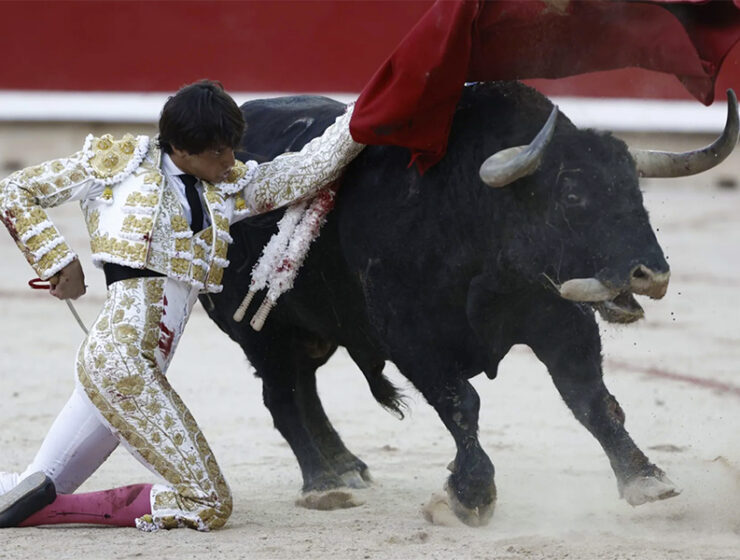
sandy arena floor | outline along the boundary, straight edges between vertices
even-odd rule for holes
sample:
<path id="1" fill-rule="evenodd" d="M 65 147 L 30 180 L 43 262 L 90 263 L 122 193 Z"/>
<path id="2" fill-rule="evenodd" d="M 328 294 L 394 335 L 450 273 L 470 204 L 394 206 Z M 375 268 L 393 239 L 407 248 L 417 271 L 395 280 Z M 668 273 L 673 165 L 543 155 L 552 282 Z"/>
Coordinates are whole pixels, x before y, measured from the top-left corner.
<path id="1" fill-rule="evenodd" d="M 661 301 L 642 301 L 647 319 L 629 327 L 602 326 L 607 384 L 627 413 L 627 427 L 638 444 L 684 491 L 671 500 L 634 508 L 619 500 L 610 465 L 594 439 L 579 425 L 561 401 L 545 371 L 527 348 L 517 348 L 507 357 L 495 382 L 480 377 L 473 381 L 481 396 L 481 441 L 496 465 L 499 500 L 492 523 L 483 529 L 432 526 L 423 519 L 419 508 L 442 487 L 454 451 L 452 441 L 431 408 L 395 371 L 391 377 L 411 395 L 412 413 L 401 422 L 383 411 L 373 401 L 360 374 L 345 354 L 338 354 L 320 373 L 319 384 L 328 412 L 349 447 L 369 464 L 376 483 L 371 489 L 355 492 L 366 504 L 356 508 L 329 512 L 310 511 L 293 506 L 302 482 L 296 462 L 261 403 L 261 386 L 238 348 L 197 308 L 168 375 L 199 421 L 227 475 L 235 495 L 235 512 L 226 529 L 206 535 L 187 530 L 142 534 L 133 529 L 66 527 L 2 530 L 0 559 L 207 558 L 297 559 L 301 558 L 550 559 L 740 559 L 740 260 L 740 190 L 716 187 L 719 178 L 740 178 L 740 154 L 714 172 L 692 179 L 646 183 L 645 201 L 673 272 L 669 294 Z M 32 457 L 45 432 L 73 388 L 73 357 L 83 335 L 63 303 L 25 286 L 33 274 L 8 236 L 0 235 L 1 284 L 0 361 L 0 470 L 22 469 Z M 89 325 L 104 297 L 102 274 L 91 267 L 79 209 L 75 205 L 54 211 L 53 217 L 87 265 L 89 293 L 76 305 Z M 154 477 L 120 449 L 82 489 L 89 490 L 153 481 Z"/>

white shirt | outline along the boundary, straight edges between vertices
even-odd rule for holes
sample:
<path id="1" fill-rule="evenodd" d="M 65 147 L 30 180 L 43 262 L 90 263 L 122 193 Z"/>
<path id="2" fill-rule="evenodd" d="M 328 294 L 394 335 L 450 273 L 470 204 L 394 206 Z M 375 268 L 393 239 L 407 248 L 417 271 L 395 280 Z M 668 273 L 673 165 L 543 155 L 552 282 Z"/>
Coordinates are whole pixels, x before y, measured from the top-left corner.
<path id="1" fill-rule="evenodd" d="M 166 178 L 167 184 L 175 193 L 182 206 L 185 216 L 190 225 L 192 222 L 192 212 L 186 196 L 185 185 L 182 181 L 179 175 L 185 174 L 172 160 L 169 154 L 162 153 L 161 160 L 161 169 Z M 199 197 L 200 197 L 203 210 L 203 228 L 205 229 L 211 225 L 210 218 L 202 194 L 202 184 L 199 178 L 195 185 Z"/>

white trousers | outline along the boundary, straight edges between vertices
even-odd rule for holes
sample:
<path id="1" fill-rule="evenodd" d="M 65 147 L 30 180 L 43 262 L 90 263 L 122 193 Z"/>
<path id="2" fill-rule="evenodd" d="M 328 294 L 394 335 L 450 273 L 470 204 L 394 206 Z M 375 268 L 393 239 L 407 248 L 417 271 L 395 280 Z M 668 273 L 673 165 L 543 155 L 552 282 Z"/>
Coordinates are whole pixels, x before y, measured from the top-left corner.
<path id="1" fill-rule="evenodd" d="M 110 285 L 105 304 L 78 353 L 76 387 L 71 397 L 53 424 L 35 458 L 19 479 L 41 470 L 52 479 L 59 493 L 73 493 L 105 460 L 119 443 L 123 443 L 136 458 L 168 483 L 152 487 L 152 518 L 137 520 L 137 526 L 147 530 L 185 526 L 206 530 L 224 525 L 232 510 L 231 493 L 204 437 L 187 408 L 165 378 L 165 373 L 197 297 L 197 292 L 184 283 L 164 277 L 123 279 Z M 7 473 L 0 480 L 0 488 L 13 485 L 13 476 Z"/>
<path id="2" fill-rule="evenodd" d="M 67 402 L 53 423 L 35 457 L 23 473 L 0 473 L 0 494 L 7 492 L 15 486 L 19 481 L 36 472 L 42 471 L 54 481 L 57 492 L 61 494 L 72 493 L 94 473 L 119 444 L 119 440 L 104 423 L 97 411 L 78 384 Z"/>

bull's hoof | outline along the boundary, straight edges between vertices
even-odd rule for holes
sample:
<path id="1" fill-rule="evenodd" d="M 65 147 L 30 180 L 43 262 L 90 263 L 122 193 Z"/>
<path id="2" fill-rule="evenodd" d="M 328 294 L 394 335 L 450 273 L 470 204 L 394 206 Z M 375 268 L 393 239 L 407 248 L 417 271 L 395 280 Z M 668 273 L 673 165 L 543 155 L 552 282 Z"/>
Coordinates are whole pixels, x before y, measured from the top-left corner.
<path id="1" fill-rule="evenodd" d="M 421 512 L 426 520 L 434 525 L 452 527 L 462 527 L 463 523 L 455 514 L 452 509 L 449 502 L 448 496 L 444 494 L 433 494 L 428 502 L 422 507 Z"/>
<path id="2" fill-rule="evenodd" d="M 370 488 L 372 480 L 369 469 L 365 468 L 361 470 L 351 469 L 339 475 L 342 480 L 347 487 L 357 489 L 361 489 Z"/>
<path id="3" fill-rule="evenodd" d="M 660 472 L 653 476 L 645 476 L 637 477 L 627 482 L 622 489 L 622 496 L 630 505 L 635 506 L 641 505 L 648 502 L 652 502 L 677 496 L 681 493 L 681 489 L 676 486 L 664 473 Z"/>
<path id="4" fill-rule="evenodd" d="M 455 491 L 447 484 L 446 489 L 451 509 L 462 522 L 471 527 L 479 527 L 487 525 L 493 514 L 495 506 L 495 499 L 489 503 L 472 508 L 463 505 L 457 497 Z M 495 488 L 493 494 L 495 497 Z"/>
<path id="5" fill-rule="evenodd" d="M 359 506 L 364 504 L 364 501 L 358 498 L 351 492 L 344 490 L 330 490 L 321 492 L 309 492 L 305 493 L 295 501 L 295 505 L 309 509 L 325 511 L 340 509 L 345 509 Z"/>
<path id="6" fill-rule="evenodd" d="M 466 525 L 472 527 L 479 527 L 487 525 L 492 517 L 495 506 L 495 502 L 473 508 L 468 508 L 462 504 L 451 489 L 447 486 L 445 494 L 433 494 L 429 501 L 422 508 L 422 513 L 426 520 L 435 525 L 448 526 L 459 526 Z"/>
<path id="7" fill-rule="evenodd" d="M 324 472 L 319 475 L 311 476 L 308 480 L 304 479 L 304 484 L 302 489 L 303 495 L 313 492 L 325 492 L 347 487 L 347 485 L 341 477 L 337 475 L 333 472 Z"/>

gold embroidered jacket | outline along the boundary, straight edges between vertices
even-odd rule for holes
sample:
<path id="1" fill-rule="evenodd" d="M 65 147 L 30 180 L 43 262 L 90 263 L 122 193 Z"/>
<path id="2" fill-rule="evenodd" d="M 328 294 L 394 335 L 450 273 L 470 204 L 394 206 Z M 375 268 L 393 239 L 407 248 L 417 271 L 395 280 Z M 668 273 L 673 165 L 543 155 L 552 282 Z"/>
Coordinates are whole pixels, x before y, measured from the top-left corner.
<path id="1" fill-rule="evenodd" d="M 48 279 L 76 258 L 43 209 L 76 200 L 80 201 L 86 219 L 95 266 L 110 262 L 136 268 L 147 268 L 187 282 L 200 290 L 220 292 L 228 245 L 232 240 L 229 234 L 229 224 L 253 214 L 269 211 L 308 197 L 338 178 L 342 170 L 364 147 L 353 141 L 349 133 L 351 108 L 319 137 L 311 141 L 299 152 L 284 154 L 264 164 L 237 162 L 227 180 L 217 184 L 204 183 L 204 197 L 211 222 L 210 227 L 196 234 L 192 234 L 180 204 L 160 169 L 160 152 L 154 140 L 147 137 L 127 135 L 117 141 L 108 134 L 99 138 L 88 136 L 82 150 L 70 157 L 51 161 L 14 173 L 0 183 L 0 219 L 40 278 Z"/>

